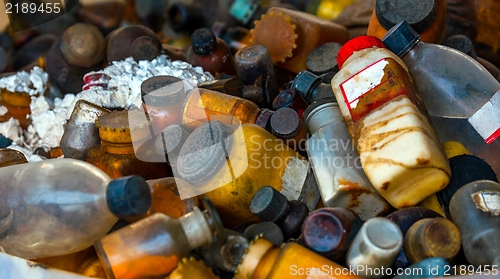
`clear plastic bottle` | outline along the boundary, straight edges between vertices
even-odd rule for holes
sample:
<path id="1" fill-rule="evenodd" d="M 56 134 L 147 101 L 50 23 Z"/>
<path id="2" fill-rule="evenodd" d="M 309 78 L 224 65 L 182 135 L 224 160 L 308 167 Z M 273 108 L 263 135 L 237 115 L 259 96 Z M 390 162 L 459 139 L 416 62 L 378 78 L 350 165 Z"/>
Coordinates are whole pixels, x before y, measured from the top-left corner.
<path id="1" fill-rule="evenodd" d="M 475 155 L 483 159 L 490 164 L 496 173 L 500 173 L 500 162 L 498 158 L 500 151 L 500 140 L 495 140 L 500 134 L 500 83 L 480 63 L 464 53 L 449 47 L 422 42 L 417 33 L 405 22 L 401 22 L 389 30 L 383 40 L 388 49 L 400 56 L 407 66 L 416 83 L 441 141 L 458 140 L 469 149 Z"/>
<path id="2" fill-rule="evenodd" d="M 83 161 L 65 158 L 66 159 L 54 159 L 11 166 L 0 168 L 0 176 L 2 180 L 0 184 L 0 245 L 6 253 L 29 259 L 47 257 L 67 254 L 79 251 L 91 246 L 96 239 L 105 235 L 111 228 L 118 218 L 134 215 L 144 214 L 150 206 L 151 198 L 149 187 L 142 177 L 132 176 L 112 180 L 101 170 Z"/>
<path id="3" fill-rule="evenodd" d="M 387 50 L 380 39 L 372 36 L 360 36 L 351 40 L 341 48 L 337 57 L 340 70 L 332 79 L 331 84 L 340 109 L 361 160 L 361 164 L 371 183 L 392 206 L 399 208 L 415 205 L 427 197 L 446 187 L 450 176 L 450 167 L 435 130 L 428 116 L 425 106 L 411 77 L 403 61 L 391 51 Z"/>

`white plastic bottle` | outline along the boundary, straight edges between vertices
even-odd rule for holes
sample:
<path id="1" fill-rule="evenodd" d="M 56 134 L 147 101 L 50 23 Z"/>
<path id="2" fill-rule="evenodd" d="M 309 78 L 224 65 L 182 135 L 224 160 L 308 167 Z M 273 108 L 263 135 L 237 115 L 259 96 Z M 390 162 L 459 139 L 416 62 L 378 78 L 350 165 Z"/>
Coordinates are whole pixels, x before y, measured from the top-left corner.
<path id="1" fill-rule="evenodd" d="M 149 187 L 145 180 L 138 176 L 130 176 L 111 180 L 108 175 L 91 164 L 79 160 L 64 158 L 66 159 L 52 159 L 0 168 L 0 249 L 12 255 L 28 259 L 41 258 L 69 254 L 88 248 L 99 238 L 105 235 L 119 218 L 147 213 L 151 202 L 151 195 Z"/>
<path id="2" fill-rule="evenodd" d="M 340 50 L 337 58 L 340 71 L 332 78 L 331 85 L 347 127 L 359 154 L 362 166 L 371 183 L 388 202 L 396 208 L 412 206 L 442 189 L 449 183 L 450 167 L 437 135 L 429 119 L 423 102 L 405 65 L 399 57 L 387 49 L 379 39 L 371 36 L 360 36 L 349 41 Z"/>

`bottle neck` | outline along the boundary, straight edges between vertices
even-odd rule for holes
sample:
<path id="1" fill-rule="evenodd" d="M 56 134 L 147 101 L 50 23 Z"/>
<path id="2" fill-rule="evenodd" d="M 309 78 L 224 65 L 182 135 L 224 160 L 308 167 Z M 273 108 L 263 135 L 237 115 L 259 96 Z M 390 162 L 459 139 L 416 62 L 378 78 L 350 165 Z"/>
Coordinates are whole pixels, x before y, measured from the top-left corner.
<path id="1" fill-rule="evenodd" d="M 422 42 L 420 38 L 418 38 L 408 46 L 399 56 L 402 60 L 403 58 L 403 57 L 409 53 L 422 43 Z"/>
<path id="2" fill-rule="evenodd" d="M 193 211 L 184 216 L 179 218 L 179 220 L 187 238 L 191 251 L 202 246 L 211 244 L 213 239 L 213 230 L 210 226 L 206 216 L 196 207 L 195 207 Z"/>

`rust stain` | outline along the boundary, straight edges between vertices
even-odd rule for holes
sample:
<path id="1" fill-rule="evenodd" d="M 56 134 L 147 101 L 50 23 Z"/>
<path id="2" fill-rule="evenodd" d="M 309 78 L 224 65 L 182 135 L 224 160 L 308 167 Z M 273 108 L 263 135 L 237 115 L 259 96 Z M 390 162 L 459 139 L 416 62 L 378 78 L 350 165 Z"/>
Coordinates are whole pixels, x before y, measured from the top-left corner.
<path id="1" fill-rule="evenodd" d="M 430 161 L 429 159 L 419 158 L 416 159 L 418 165 L 425 165 L 429 163 Z"/>
<path id="2" fill-rule="evenodd" d="M 390 182 L 388 181 L 389 182 L 384 182 L 382 185 L 381 189 L 383 190 L 387 190 L 389 188 Z"/>

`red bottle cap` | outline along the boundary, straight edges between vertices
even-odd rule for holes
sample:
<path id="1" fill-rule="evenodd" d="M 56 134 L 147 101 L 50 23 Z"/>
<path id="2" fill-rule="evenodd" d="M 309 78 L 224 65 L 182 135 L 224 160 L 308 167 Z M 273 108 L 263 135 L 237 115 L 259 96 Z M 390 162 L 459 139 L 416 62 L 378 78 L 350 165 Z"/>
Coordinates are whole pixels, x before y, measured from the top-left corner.
<path id="1" fill-rule="evenodd" d="M 340 70 L 344 62 L 356 51 L 364 49 L 373 47 L 386 48 L 384 44 L 379 38 L 372 36 L 359 36 L 350 40 L 343 45 L 340 49 L 337 56 L 337 63 Z"/>

